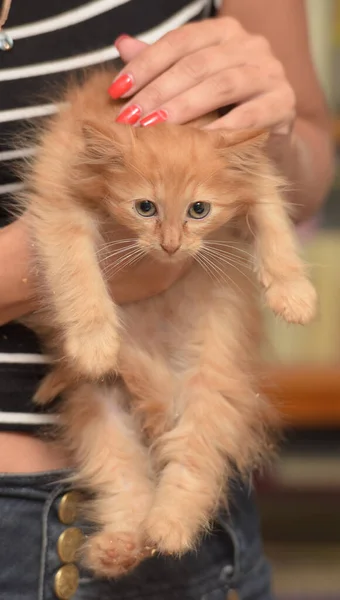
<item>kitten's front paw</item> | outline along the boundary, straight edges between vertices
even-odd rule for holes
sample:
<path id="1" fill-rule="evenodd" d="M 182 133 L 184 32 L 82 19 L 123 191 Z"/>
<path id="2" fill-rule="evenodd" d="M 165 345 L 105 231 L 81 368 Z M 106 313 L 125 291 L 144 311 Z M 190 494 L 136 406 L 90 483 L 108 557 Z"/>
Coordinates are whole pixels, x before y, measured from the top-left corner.
<path id="1" fill-rule="evenodd" d="M 65 342 L 65 351 L 66 355 L 70 360 L 73 369 L 86 377 L 97 379 L 115 371 L 117 364 L 117 360 L 120 343 L 117 327 L 110 322 L 105 322 L 89 330 L 76 332 L 77 334 L 69 334 Z"/>
<path id="2" fill-rule="evenodd" d="M 97 576 L 113 578 L 117 578 L 125 575 L 133 569 L 144 559 L 152 555 L 152 549 L 148 546 L 142 546 L 136 532 L 116 531 L 105 530 L 90 537 L 83 549 L 83 561 L 88 568 L 94 572 Z"/>
<path id="3" fill-rule="evenodd" d="M 307 278 L 302 277 L 298 279 L 286 282 L 272 283 L 265 293 L 266 299 L 269 306 L 276 314 L 284 318 L 288 323 L 303 324 L 309 323 L 314 317 L 316 313 L 317 301 L 317 295 L 315 289 L 311 283 Z"/>
<path id="4" fill-rule="evenodd" d="M 144 525 L 145 536 L 151 546 L 156 546 L 160 553 L 165 554 L 174 554 L 179 555 L 183 554 L 192 548 L 194 544 L 194 537 L 192 529 L 189 524 L 177 514 L 172 513 L 171 507 L 154 508 L 151 512 Z"/>

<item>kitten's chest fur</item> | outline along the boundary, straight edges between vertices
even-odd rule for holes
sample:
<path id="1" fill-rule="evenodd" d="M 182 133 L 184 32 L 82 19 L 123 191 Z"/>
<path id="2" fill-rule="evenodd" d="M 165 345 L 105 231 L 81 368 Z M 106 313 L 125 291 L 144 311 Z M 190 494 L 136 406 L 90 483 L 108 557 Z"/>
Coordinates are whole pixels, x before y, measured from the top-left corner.
<path id="1" fill-rule="evenodd" d="M 243 350 L 245 354 L 251 353 L 257 334 L 259 319 L 258 304 L 257 300 L 258 292 L 254 277 L 245 260 L 243 266 L 234 266 L 219 261 L 218 270 L 205 269 L 195 261 L 188 270 L 171 288 L 156 296 L 139 302 L 124 306 L 119 309 L 123 326 L 123 344 L 139 347 L 153 355 L 160 355 L 171 364 L 175 372 L 180 372 L 194 364 L 202 350 L 203 341 L 206 337 L 206 331 L 220 321 L 220 327 L 230 331 L 230 339 L 241 337 L 245 331 Z M 235 327 L 235 322 L 240 323 L 240 316 L 244 327 L 243 333 Z"/>

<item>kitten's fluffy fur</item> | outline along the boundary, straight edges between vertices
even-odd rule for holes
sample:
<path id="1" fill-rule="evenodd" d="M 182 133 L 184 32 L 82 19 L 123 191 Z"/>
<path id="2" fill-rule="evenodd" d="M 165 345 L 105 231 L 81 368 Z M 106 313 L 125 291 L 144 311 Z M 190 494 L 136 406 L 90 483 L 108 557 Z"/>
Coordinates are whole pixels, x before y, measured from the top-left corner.
<path id="1" fill-rule="evenodd" d="M 64 98 L 71 104 L 53 117 L 40 137 L 39 149 L 26 182 L 28 191 L 23 201 L 48 306 L 48 319 L 38 314 L 45 342 L 58 365 L 41 387 L 36 400 L 43 402 L 65 387 L 61 416 L 65 443 L 72 454 L 80 485 L 96 495 L 89 508 L 98 529 L 84 549 L 87 562 L 99 575 L 120 576 L 138 563 L 152 548 L 165 553 L 181 553 L 192 547 L 213 517 L 234 471 L 246 473 L 267 453 L 267 431 L 273 420 L 272 410 L 258 392 L 257 366 L 259 331 L 257 279 L 263 286 L 267 305 L 289 322 L 305 323 L 313 316 L 316 297 L 297 252 L 293 231 L 280 194 L 281 181 L 262 150 L 267 136 L 248 132 L 226 134 L 167 124 L 145 129 L 117 125 L 114 120 L 120 105 L 108 100 L 107 89 L 113 74 L 101 72 L 92 74 L 84 86 L 72 86 Z M 108 280 L 115 281 L 122 266 L 129 285 L 140 285 L 144 278 L 152 278 L 159 267 L 170 272 L 187 263 L 189 268 L 177 283 L 158 296 L 118 308 L 108 293 Z M 194 202 L 210 202 L 211 210 L 204 219 L 189 218 L 188 207 Z M 150 199 L 157 207 L 157 215 L 147 218 L 137 214 L 135 200 Z M 115 371 L 119 376 L 111 382 L 105 376 Z"/>

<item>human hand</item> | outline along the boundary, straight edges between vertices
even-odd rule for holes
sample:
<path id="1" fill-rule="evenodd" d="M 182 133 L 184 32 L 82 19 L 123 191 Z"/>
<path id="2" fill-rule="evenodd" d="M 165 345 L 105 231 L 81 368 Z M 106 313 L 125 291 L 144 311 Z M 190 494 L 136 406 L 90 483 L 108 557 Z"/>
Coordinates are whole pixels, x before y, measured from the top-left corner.
<path id="1" fill-rule="evenodd" d="M 236 105 L 231 111 L 211 123 L 208 127 L 229 129 L 252 128 L 269 128 L 275 133 L 289 134 L 295 119 L 295 94 L 287 79 L 282 65 L 273 55 L 269 44 L 265 38 L 247 33 L 234 18 L 222 17 L 189 24 L 168 33 L 151 46 L 125 35 L 117 39 L 116 45 L 126 65 L 108 91 L 113 98 L 127 98 L 127 103 L 118 116 L 118 122 L 146 126 L 165 121 L 177 123 L 186 123 L 222 107 Z"/>
<path id="2" fill-rule="evenodd" d="M 176 262 L 165 269 L 163 264 L 155 261 L 150 265 L 150 261 L 139 261 L 132 269 L 122 270 L 114 279 L 107 282 L 108 288 L 112 297 L 119 304 L 127 304 L 143 300 L 160 294 L 165 291 L 180 279 L 188 270 L 192 264 L 191 260 L 186 260 L 182 262 Z"/>

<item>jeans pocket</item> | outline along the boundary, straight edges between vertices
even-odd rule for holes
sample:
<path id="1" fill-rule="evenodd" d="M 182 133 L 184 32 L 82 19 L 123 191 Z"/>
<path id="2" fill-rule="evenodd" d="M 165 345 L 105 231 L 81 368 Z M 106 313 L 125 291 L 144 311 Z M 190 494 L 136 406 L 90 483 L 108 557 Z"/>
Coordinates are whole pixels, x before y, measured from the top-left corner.
<path id="1" fill-rule="evenodd" d="M 227 536 L 232 539 L 234 548 L 234 561 L 233 565 L 228 565 L 222 570 L 221 577 L 225 579 L 228 591 L 232 589 L 237 591 L 238 597 L 244 600 L 272 600 L 271 577 L 271 568 L 264 554 L 262 543 L 260 526 L 255 525 L 253 515 L 247 515 L 249 521 L 246 526 L 242 526 L 238 523 L 234 526 L 227 516 L 222 514 L 218 520 L 219 524 Z"/>
<path id="2" fill-rule="evenodd" d="M 252 569 L 246 573 L 245 573 L 240 582 L 238 588 L 239 595 L 242 600 L 273 600 L 272 584 L 271 579 L 271 568 L 269 563 L 264 555 L 262 555 Z"/>

